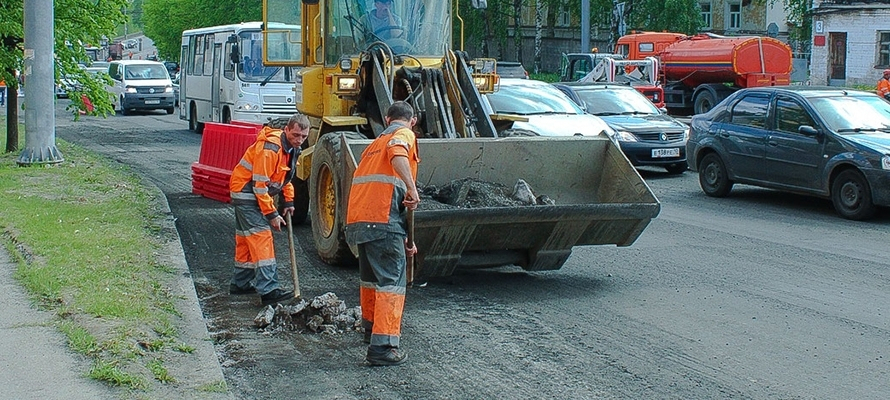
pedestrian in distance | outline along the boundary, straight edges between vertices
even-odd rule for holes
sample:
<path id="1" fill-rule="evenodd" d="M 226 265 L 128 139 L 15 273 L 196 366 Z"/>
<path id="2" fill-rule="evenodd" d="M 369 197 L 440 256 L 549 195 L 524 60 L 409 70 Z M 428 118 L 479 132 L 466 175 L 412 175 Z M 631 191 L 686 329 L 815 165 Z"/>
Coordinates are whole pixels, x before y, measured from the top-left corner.
<path id="1" fill-rule="evenodd" d="M 230 181 L 230 193 L 235 215 L 235 264 L 230 286 L 230 294 L 235 295 L 259 293 L 263 307 L 293 298 L 293 291 L 285 291 L 279 286 L 272 230 L 280 231 L 286 224 L 286 218 L 294 213 L 294 189 L 291 181 L 294 175 L 301 146 L 308 136 L 310 123 L 305 115 L 298 113 L 290 117 L 283 130 L 264 126 L 258 133 L 256 142 L 247 149 L 238 165 L 233 170 Z M 282 196 L 281 213 L 275 206 L 275 196 Z"/>
<path id="2" fill-rule="evenodd" d="M 886 99 L 890 102 L 890 69 L 885 69 L 883 72 L 882 78 L 878 80 L 877 87 L 877 94 Z"/>
<path id="3" fill-rule="evenodd" d="M 406 257 L 417 253 L 416 245 L 407 241 L 406 210 L 415 210 L 419 202 L 419 195 L 415 183 L 419 158 L 416 137 L 412 129 L 416 121 L 412 107 L 407 103 L 400 101 L 390 106 L 385 117 L 387 128 L 364 150 L 354 175 L 348 203 L 346 238 L 349 243 L 357 246 L 360 276 L 360 301 L 365 342 L 369 345 L 365 359 L 373 366 L 402 364 L 408 355 L 400 349 L 400 332 L 407 282 Z"/>

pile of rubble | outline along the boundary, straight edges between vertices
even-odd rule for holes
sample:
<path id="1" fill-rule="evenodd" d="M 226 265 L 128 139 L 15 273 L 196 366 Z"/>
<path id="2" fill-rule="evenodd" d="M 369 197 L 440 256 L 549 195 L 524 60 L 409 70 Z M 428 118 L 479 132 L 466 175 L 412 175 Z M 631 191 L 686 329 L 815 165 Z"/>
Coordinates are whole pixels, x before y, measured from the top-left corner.
<path id="1" fill-rule="evenodd" d="M 308 303 L 304 298 L 295 304 L 286 305 L 278 304 L 274 307 L 270 305 L 264 308 L 254 319 L 254 325 L 268 333 L 281 330 L 330 334 L 338 334 L 347 331 L 361 331 L 361 308 L 358 306 L 350 308 L 332 292 L 329 292 L 311 299 Z"/>
<path id="2" fill-rule="evenodd" d="M 454 180 L 443 186 L 430 185 L 419 188 L 421 200 L 418 209 L 425 210 L 468 208 L 507 207 L 541 205 L 554 205 L 554 201 L 546 195 L 536 196 L 528 183 L 519 178 L 512 189 L 502 184 L 483 181 L 472 178 L 463 178 L 465 179 Z"/>

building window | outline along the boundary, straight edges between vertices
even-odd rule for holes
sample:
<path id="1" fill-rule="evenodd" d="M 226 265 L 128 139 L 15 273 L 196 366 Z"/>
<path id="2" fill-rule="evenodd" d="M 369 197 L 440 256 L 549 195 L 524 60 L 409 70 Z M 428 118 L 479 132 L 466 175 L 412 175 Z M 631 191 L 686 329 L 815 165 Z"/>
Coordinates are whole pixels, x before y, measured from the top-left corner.
<path id="1" fill-rule="evenodd" d="M 740 29 L 741 25 L 741 6 L 740 2 L 727 2 L 728 10 L 728 24 L 727 29 L 736 30 Z"/>
<path id="2" fill-rule="evenodd" d="M 879 31 L 878 56 L 877 65 L 883 67 L 890 66 L 890 31 Z"/>
<path id="3" fill-rule="evenodd" d="M 559 27 L 566 27 L 570 26 L 571 22 L 571 15 L 569 11 L 569 6 L 564 3 L 560 4 L 558 13 L 557 13 L 555 25 Z"/>
<path id="4" fill-rule="evenodd" d="M 712 28 L 712 20 L 711 5 L 711 1 L 707 2 L 703 2 L 699 3 L 700 8 L 701 12 L 701 16 L 703 21 L 703 28 L 708 29 Z"/>

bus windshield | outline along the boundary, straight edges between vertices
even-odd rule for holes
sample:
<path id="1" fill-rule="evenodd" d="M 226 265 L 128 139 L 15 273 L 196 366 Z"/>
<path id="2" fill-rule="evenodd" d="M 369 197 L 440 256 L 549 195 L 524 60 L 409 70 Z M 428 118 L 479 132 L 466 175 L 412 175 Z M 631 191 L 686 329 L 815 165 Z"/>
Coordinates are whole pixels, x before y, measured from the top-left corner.
<path id="1" fill-rule="evenodd" d="M 263 48 L 263 35 L 261 31 L 243 31 L 239 33 L 239 47 L 242 59 L 238 67 L 238 75 L 241 80 L 247 82 L 294 82 L 294 74 L 291 67 L 265 66 L 263 64 L 262 52 Z"/>
<path id="2" fill-rule="evenodd" d="M 383 42 L 390 46 L 395 54 L 408 54 L 416 56 L 442 56 L 446 47 L 451 45 L 451 1 L 435 0 L 334 0 L 326 3 L 326 29 L 329 36 L 325 42 L 326 64 L 334 64 L 342 55 L 355 55 L 375 42 Z"/>

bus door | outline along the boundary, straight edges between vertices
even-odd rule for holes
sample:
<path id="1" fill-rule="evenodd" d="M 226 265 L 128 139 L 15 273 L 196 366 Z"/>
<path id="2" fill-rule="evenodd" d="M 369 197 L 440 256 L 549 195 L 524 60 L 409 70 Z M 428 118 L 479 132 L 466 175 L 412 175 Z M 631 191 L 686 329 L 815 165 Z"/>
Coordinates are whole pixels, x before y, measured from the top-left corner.
<path id="1" fill-rule="evenodd" d="M 229 122 L 227 121 L 222 121 L 220 110 L 220 90 L 221 92 L 220 81 L 221 74 L 219 66 L 221 59 L 221 43 L 215 43 L 213 50 L 213 66 L 211 90 L 212 114 L 215 120 L 222 122 Z"/>

